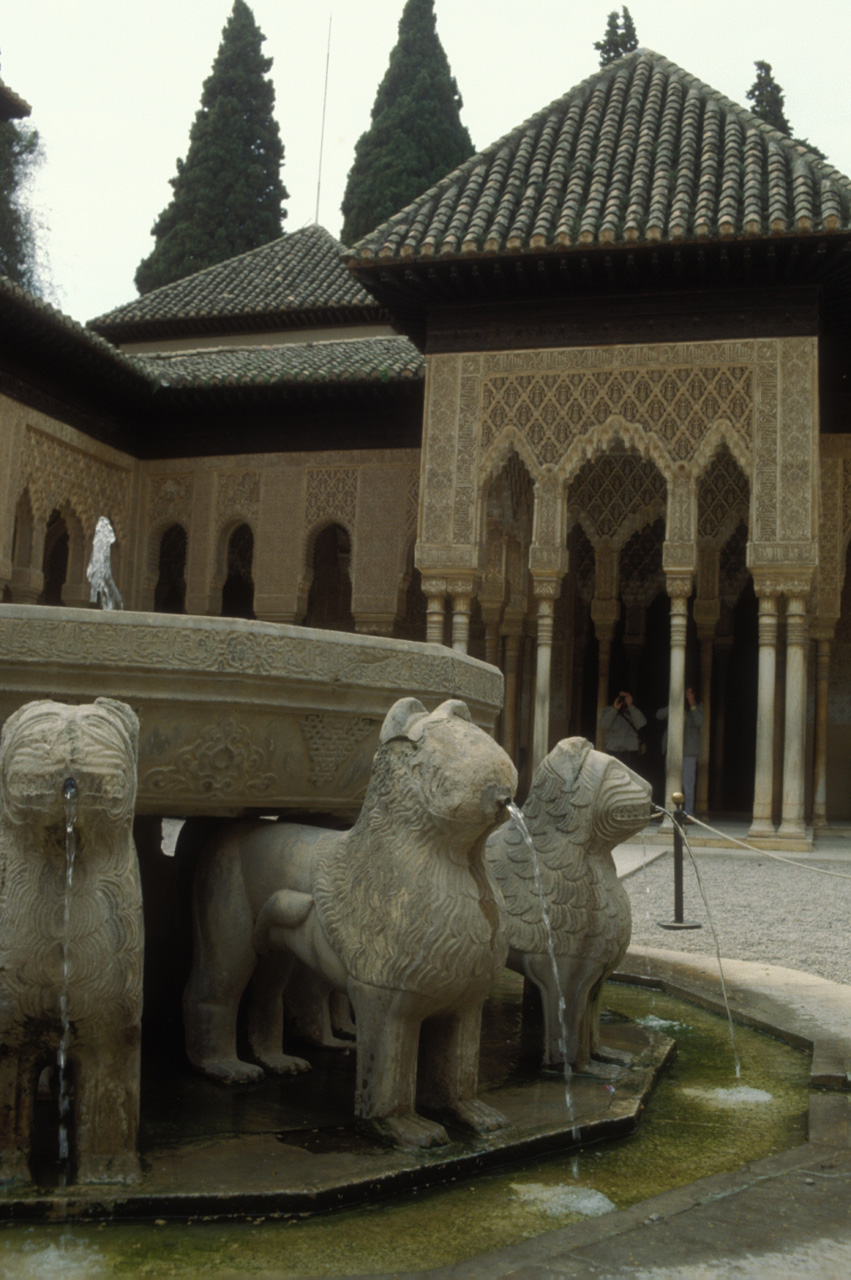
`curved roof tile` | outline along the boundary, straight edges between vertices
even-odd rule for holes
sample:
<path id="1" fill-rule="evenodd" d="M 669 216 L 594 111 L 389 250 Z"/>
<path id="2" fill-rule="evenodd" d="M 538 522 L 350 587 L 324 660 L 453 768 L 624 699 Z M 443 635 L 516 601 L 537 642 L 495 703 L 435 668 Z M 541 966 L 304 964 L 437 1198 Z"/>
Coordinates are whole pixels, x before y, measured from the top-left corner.
<path id="1" fill-rule="evenodd" d="M 249 328 L 275 320 L 277 326 L 286 326 L 288 315 L 301 324 L 306 312 L 320 320 L 324 312 L 369 320 L 381 314 L 377 302 L 345 268 L 342 258 L 344 247 L 322 227 L 312 224 L 255 249 L 157 289 L 88 322 L 92 330 L 119 341 L 158 333 L 195 332 L 207 321 L 240 323 Z"/>
<path id="2" fill-rule="evenodd" d="M 134 365 L 160 388 L 197 390 L 220 386 L 241 387 L 266 387 L 302 384 L 385 383 L 419 380 L 423 375 L 423 357 L 405 337 L 390 336 L 267 346 L 204 349 L 199 351 L 148 354 L 131 357 Z"/>
<path id="3" fill-rule="evenodd" d="M 438 256 L 486 254 L 617 244 L 851 230 L 851 182 L 826 162 L 654 51 L 640 49 L 601 70 L 468 161 L 347 252 L 349 264 Z"/>

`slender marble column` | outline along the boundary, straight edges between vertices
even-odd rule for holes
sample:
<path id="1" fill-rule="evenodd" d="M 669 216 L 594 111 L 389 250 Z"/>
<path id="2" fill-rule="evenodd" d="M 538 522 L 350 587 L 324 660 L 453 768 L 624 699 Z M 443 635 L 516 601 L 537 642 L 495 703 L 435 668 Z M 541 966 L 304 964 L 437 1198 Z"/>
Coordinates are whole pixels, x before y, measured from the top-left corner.
<path id="1" fill-rule="evenodd" d="M 709 811 L 709 770 L 711 739 L 712 711 L 712 672 L 714 652 L 713 637 L 704 635 L 700 640 L 700 701 L 704 715 L 703 723 L 700 730 L 700 741 L 698 759 L 696 801 L 697 813 L 705 818 Z"/>
<path id="2" fill-rule="evenodd" d="M 827 807 L 827 743 L 831 638 L 823 635 L 817 638 L 816 667 L 816 691 L 813 787 L 813 827 L 824 827 L 828 826 Z"/>
<path id="3" fill-rule="evenodd" d="M 472 595 L 465 591 L 452 593 L 452 650 L 465 654 L 468 652 L 469 638 L 470 615 Z"/>
<path id="4" fill-rule="evenodd" d="M 712 682 L 715 634 L 720 615 L 720 602 L 718 597 L 698 596 L 694 603 L 693 611 L 700 648 L 700 680 L 699 699 L 703 712 L 698 758 L 696 796 L 696 810 L 699 816 L 707 816 L 709 811 L 709 770 L 714 711 L 712 700 Z"/>
<path id="5" fill-rule="evenodd" d="M 774 735 L 774 717 L 778 616 L 777 595 L 768 591 L 759 591 L 759 643 L 757 696 L 758 700 L 753 818 L 749 832 L 750 836 L 773 835 L 775 830 L 772 817 L 773 797 Z"/>
<path id="6" fill-rule="evenodd" d="M 422 589 L 427 599 L 427 615 L 426 619 L 427 633 L 427 641 L 442 644 L 444 639 L 445 600 L 447 588 L 445 579 L 422 578 Z"/>
<path id="7" fill-rule="evenodd" d="M 667 762 L 665 799 L 665 806 L 670 807 L 674 793 L 682 790 L 683 743 L 685 723 L 685 678 L 688 598 L 691 592 L 691 578 L 668 581 L 668 591 L 671 606 L 670 623 L 670 668 L 668 714 Z"/>
<path id="8" fill-rule="evenodd" d="M 538 598 L 536 670 L 534 707 L 532 769 L 533 774 L 548 753 L 549 749 L 550 701 L 551 687 L 551 663 L 554 620 L 554 602 L 559 589 L 559 583 L 535 583 L 535 593 Z"/>
<path id="9" fill-rule="evenodd" d="M 731 637 L 725 635 L 716 637 L 714 647 L 715 655 L 714 706 L 712 719 L 715 748 L 712 764 L 712 777 L 711 790 L 714 805 L 719 808 L 723 806 L 726 729 L 726 715 L 727 681 L 732 644 Z"/>
<path id="10" fill-rule="evenodd" d="M 598 679 L 596 721 L 596 736 L 595 745 L 598 750 L 603 750 L 605 734 L 600 725 L 600 717 L 609 701 L 610 660 L 613 626 L 609 624 L 595 622 L 595 629 L 598 641 Z"/>
<path id="11" fill-rule="evenodd" d="M 502 746 L 511 758 L 515 759 L 518 689 L 518 673 L 521 636 L 520 631 L 516 630 L 506 634 L 505 641 L 504 694 L 503 733 Z"/>
<path id="12" fill-rule="evenodd" d="M 804 813 L 805 799 L 805 770 L 804 766 L 806 727 L 807 659 L 808 630 L 805 597 L 801 595 L 791 595 L 786 597 L 786 693 L 783 778 L 782 820 L 778 833 L 779 837 L 800 838 L 805 835 Z"/>

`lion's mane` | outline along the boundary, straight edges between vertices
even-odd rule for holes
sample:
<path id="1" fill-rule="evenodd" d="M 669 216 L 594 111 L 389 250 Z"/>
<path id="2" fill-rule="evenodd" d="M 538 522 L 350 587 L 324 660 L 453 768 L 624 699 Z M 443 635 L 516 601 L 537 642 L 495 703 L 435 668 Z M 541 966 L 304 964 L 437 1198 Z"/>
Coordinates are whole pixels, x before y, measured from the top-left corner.
<path id="1" fill-rule="evenodd" d="M 327 939 L 352 977 L 362 982 L 450 999 L 461 989 L 491 986 L 503 964 L 507 946 L 504 922 L 484 865 L 484 838 L 460 830 L 453 840 L 440 828 L 425 802 L 412 763 L 416 748 L 410 742 L 396 739 L 380 747 L 375 757 L 370 785 L 358 823 L 317 866 L 314 878 L 314 896 Z"/>
<path id="2" fill-rule="evenodd" d="M 18 1020 L 57 1020 L 62 964 L 66 868 L 64 824 L 45 803 L 44 796 L 61 793 L 63 776 L 75 776 L 82 792 L 68 916 L 69 1018 L 78 1030 L 89 1024 L 133 1025 L 139 1021 L 142 998 L 142 922 L 140 882 L 132 834 L 138 723 L 128 707 L 100 698 L 93 705 L 73 708 L 50 702 L 29 703 L 6 722 L 0 744 L 0 972 L 3 998 Z"/>

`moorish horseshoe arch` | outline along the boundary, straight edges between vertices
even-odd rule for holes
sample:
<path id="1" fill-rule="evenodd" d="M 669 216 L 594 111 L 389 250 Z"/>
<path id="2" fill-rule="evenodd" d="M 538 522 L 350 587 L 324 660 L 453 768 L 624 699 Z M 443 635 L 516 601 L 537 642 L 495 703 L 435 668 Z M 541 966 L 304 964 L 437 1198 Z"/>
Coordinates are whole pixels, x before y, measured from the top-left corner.
<path id="1" fill-rule="evenodd" d="M 667 525 L 663 564 L 672 611 L 672 709 L 682 704 L 679 654 L 684 653 L 686 604 L 697 568 L 697 481 L 723 442 L 744 471 L 750 487 L 749 565 L 760 600 L 786 599 L 788 675 L 791 697 L 785 728 L 783 835 L 795 839 L 803 832 L 803 749 L 806 709 L 793 685 L 806 686 L 801 662 L 807 637 L 805 605 L 816 562 L 818 413 L 817 406 L 817 340 L 814 336 L 482 353 L 429 355 L 421 476 L 422 498 L 416 555 L 437 634 L 447 592 L 469 602 L 483 571 L 481 498 L 483 485 L 512 448 L 523 458 L 535 483 L 535 520 L 530 565 L 538 607 L 538 677 L 536 691 L 536 744 L 545 743 L 549 701 L 541 694 L 542 677 L 548 681 L 546 650 L 552 639 L 552 607 L 565 567 L 564 479 L 605 441 L 616 437 L 655 461 L 667 483 Z M 678 739 L 675 713 L 670 739 Z"/>

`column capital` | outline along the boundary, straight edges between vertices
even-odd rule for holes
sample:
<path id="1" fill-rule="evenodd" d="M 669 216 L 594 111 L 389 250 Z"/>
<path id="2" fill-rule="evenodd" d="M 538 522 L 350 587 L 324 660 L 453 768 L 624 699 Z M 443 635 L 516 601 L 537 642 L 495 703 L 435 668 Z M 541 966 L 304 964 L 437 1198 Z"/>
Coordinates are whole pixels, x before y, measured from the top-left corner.
<path id="1" fill-rule="evenodd" d="M 618 599 L 599 599 L 595 597 L 592 601 L 590 612 L 599 639 L 601 628 L 613 628 L 620 618 L 620 605 Z"/>
<path id="2" fill-rule="evenodd" d="M 548 599 L 554 601 L 560 597 L 562 582 L 562 577 L 546 576 L 542 574 L 533 574 L 533 594 L 536 599 L 541 600 Z"/>
<path id="3" fill-rule="evenodd" d="M 567 547 L 531 544 L 529 551 L 529 568 L 533 576 L 551 576 L 560 579 L 568 572 L 569 564 L 569 553 Z"/>
<path id="4" fill-rule="evenodd" d="M 421 587 L 425 596 L 445 595 L 447 591 L 447 582 L 446 578 L 423 576 L 421 580 Z"/>
<path id="5" fill-rule="evenodd" d="M 472 596 L 476 594 L 481 581 L 481 576 L 475 573 L 447 574 L 446 582 L 448 592 L 454 597 Z"/>
<path id="6" fill-rule="evenodd" d="M 670 599 L 685 602 L 691 595 L 693 587 L 693 577 L 691 572 L 670 570 L 665 572 L 666 591 Z"/>

